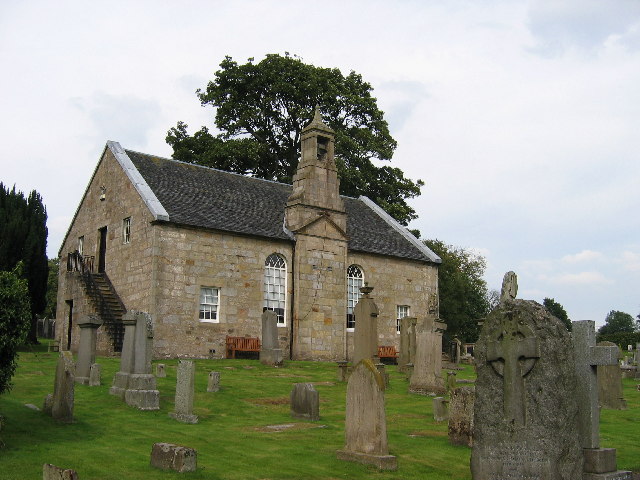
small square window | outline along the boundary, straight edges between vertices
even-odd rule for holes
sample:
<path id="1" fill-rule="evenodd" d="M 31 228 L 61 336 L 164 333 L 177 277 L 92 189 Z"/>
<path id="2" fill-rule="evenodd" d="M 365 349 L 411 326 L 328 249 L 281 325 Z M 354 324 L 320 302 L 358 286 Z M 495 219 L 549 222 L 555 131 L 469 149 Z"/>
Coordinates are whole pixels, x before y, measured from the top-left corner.
<path id="1" fill-rule="evenodd" d="M 200 294 L 199 318 L 201 322 L 219 323 L 219 289 L 212 287 L 202 287 Z"/>
<path id="2" fill-rule="evenodd" d="M 130 243 L 131 237 L 131 217 L 126 217 L 128 218 L 123 219 L 123 223 L 122 232 L 123 243 L 126 244 Z"/>

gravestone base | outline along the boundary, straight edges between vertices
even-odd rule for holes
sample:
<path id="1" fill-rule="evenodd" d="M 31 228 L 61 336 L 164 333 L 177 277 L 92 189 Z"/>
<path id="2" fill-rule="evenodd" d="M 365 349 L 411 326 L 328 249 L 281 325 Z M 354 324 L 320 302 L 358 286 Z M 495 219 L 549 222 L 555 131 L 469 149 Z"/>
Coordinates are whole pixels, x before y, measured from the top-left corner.
<path id="1" fill-rule="evenodd" d="M 159 410 L 159 392 L 156 388 L 156 379 L 154 375 L 150 374 L 131 374 L 129 377 L 128 386 L 124 394 L 124 399 L 127 404 L 135 407 L 141 410 Z"/>
<path id="2" fill-rule="evenodd" d="M 283 353 L 282 349 L 276 348 L 274 349 L 261 349 L 259 358 L 261 364 L 273 366 L 282 366 L 283 362 Z"/>
<path id="3" fill-rule="evenodd" d="M 377 455 L 354 452 L 343 450 L 337 450 L 337 458 L 341 460 L 354 462 L 362 464 L 375 466 L 380 470 L 390 470 L 394 471 L 397 470 L 397 458 L 392 455 Z"/>
<path id="4" fill-rule="evenodd" d="M 75 382 L 79 384 L 85 385 L 89 385 L 90 379 L 89 377 L 75 377 Z"/>
<path id="5" fill-rule="evenodd" d="M 150 463 L 153 467 L 165 470 L 173 470 L 182 473 L 196 471 L 197 465 L 197 451 L 193 448 L 167 443 L 155 443 L 152 448 Z"/>
<path id="6" fill-rule="evenodd" d="M 584 471 L 583 480 L 632 480 L 632 472 L 617 470 L 616 453 L 616 449 L 612 448 L 595 448 L 593 449 L 583 449 L 584 459 Z"/>
<path id="7" fill-rule="evenodd" d="M 199 423 L 198 422 L 198 417 L 197 415 L 189 414 L 184 414 L 173 412 L 171 412 L 167 415 L 172 418 L 182 423 L 195 424 Z"/>
<path id="8" fill-rule="evenodd" d="M 76 471 L 71 469 L 66 469 L 58 467 L 52 464 L 43 464 L 43 480 L 78 480 L 78 475 Z"/>
<path id="9" fill-rule="evenodd" d="M 128 382 L 130 374 L 126 372 L 119 371 L 115 375 L 113 381 L 112 386 L 109 391 L 110 394 L 120 397 L 122 399 L 124 399 L 126 389 L 127 391 Z"/>
<path id="10" fill-rule="evenodd" d="M 434 385 L 414 384 L 410 384 L 409 389 L 410 393 L 428 396 L 440 396 L 446 394 L 446 388 L 441 385 Z"/>

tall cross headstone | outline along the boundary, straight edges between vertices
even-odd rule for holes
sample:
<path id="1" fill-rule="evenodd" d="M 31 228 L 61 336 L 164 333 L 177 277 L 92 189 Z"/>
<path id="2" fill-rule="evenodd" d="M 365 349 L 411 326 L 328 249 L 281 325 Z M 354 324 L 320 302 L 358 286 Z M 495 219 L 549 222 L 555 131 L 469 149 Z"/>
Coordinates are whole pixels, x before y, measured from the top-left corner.
<path id="1" fill-rule="evenodd" d="M 590 480 L 614 478 L 622 480 L 631 478 L 631 472 L 617 471 L 616 462 L 616 450 L 612 448 L 600 448 L 599 437 L 599 406 L 598 397 L 597 366 L 606 365 L 618 365 L 619 352 L 617 346 L 596 346 L 595 322 L 588 320 L 572 322 L 572 333 L 575 355 L 575 370 L 578 381 L 577 395 L 579 407 L 579 432 L 584 454 L 584 470 Z"/>
<path id="2" fill-rule="evenodd" d="M 378 344 L 377 318 L 379 313 L 378 307 L 370 296 L 374 288 L 366 285 L 360 288 L 362 295 L 354 309 L 355 318 L 354 345 L 352 364 L 357 365 L 361 360 L 366 359 L 372 360 L 377 356 Z"/>
<path id="3" fill-rule="evenodd" d="M 103 323 L 97 316 L 87 316 L 77 323 L 80 330 L 80 337 L 77 358 L 75 382 L 83 384 L 90 384 L 91 365 L 95 363 L 96 352 L 97 330 Z"/>

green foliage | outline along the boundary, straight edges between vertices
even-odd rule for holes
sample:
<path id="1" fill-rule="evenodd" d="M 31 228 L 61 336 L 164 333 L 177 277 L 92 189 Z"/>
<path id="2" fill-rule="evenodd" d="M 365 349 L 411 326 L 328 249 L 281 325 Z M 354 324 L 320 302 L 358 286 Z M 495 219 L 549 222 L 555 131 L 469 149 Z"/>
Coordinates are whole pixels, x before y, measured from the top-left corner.
<path id="1" fill-rule="evenodd" d="M 252 58 L 242 66 L 228 56 L 222 61 L 213 81 L 209 82 L 205 91 L 198 89 L 197 94 L 203 106 L 211 105 L 216 108 L 215 125 L 221 133 L 215 137 L 205 126 L 193 135 L 189 135 L 186 124 L 181 122 L 169 130 L 165 140 L 174 148 L 173 158 L 233 172 L 291 184 L 300 156 L 300 141 L 302 129 L 311 120 L 316 104 L 320 107 L 324 120 L 335 132 L 335 153 L 342 194 L 355 197 L 365 194 L 405 226 L 418 216 L 405 200 L 418 196 L 423 182 L 405 178 L 401 169 L 386 166 L 376 167 L 370 159 L 390 160 L 396 147 L 396 141 L 391 137 L 383 112 L 378 109 L 376 99 L 371 95 L 372 87 L 353 71 L 345 77 L 338 68 L 323 68 L 304 63 L 300 58 L 288 55 L 270 54 L 256 64 Z"/>
<path id="2" fill-rule="evenodd" d="M 486 267 L 486 262 L 484 258 L 460 247 L 455 247 L 438 240 L 425 240 L 424 243 L 442 259 L 438 274 L 439 304 L 439 315 L 448 326 L 444 336 L 446 341 L 456 336 L 466 342 L 476 342 L 479 332 L 478 322 L 490 312 L 492 294 L 488 290 L 486 283 L 482 277 Z"/>
<path id="3" fill-rule="evenodd" d="M 598 342 L 604 341 L 608 341 L 612 342 L 616 344 L 626 352 L 628 345 L 632 345 L 635 350 L 635 348 L 637 343 L 640 343 L 640 332 L 620 332 L 614 333 L 602 334 L 598 331 L 597 338 Z"/>
<path id="4" fill-rule="evenodd" d="M 30 325 L 30 316 L 28 286 L 27 281 L 21 278 L 22 265 L 20 262 L 12 272 L 0 271 L 0 395 L 11 388 L 11 380 L 16 368 L 17 347 L 25 341 Z"/>
<path id="5" fill-rule="evenodd" d="M 23 275 L 27 279 L 30 303 L 31 318 L 30 341 L 36 342 L 36 316 L 44 311 L 46 304 L 46 295 L 48 272 L 48 266 L 46 254 L 47 236 L 48 232 L 46 226 L 47 214 L 40 195 L 34 190 L 26 198 L 22 192 L 16 192 L 15 185 L 11 191 L 0 182 L 0 270 L 10 271 L 20 262 L 24 262 Z"/>
<path id="6" fill-rule="evenodd" d="M 568 331 L 572 331 L 572 325 L 571 321 L 568 317 L 568 315 L 563 306 L 552 298 L 544 298 L 543 304 L 552 315 L 561 320 L 566 327 Z"/>
<path id="7" fill-rule="evenodd" d="M 599 335 L 604 335 L 616 333 L 628 332 L 630 333 L 634 331 L 635 323 L 633 317 L 629 314 L 621 311 L 612 310 L 607 315 L 605 319 L 605 324 L 598 331 Z"/>
<path id="8" fill-rule="evenodd" d="M 59 258 L 48 259 L 48 274 L 46 296 L 46 307 L 43 313 L 44 318 L 56 318 L 58 282 L 59 264 Z"/>

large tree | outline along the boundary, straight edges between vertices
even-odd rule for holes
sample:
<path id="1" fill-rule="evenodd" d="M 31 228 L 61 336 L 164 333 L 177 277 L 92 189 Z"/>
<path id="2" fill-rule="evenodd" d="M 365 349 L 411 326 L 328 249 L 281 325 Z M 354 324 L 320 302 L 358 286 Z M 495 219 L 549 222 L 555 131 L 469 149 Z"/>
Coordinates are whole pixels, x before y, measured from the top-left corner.
<path id="1" fill-rule="evenodd" d="M 300 58 L 288 55 L 270 54 L 256 64 L 251 57 L 246 64 L 239 64 L 227 55 L 220 65 L 220 69 L 204 90 L 196 90 L 202 106 L 215 106 L 215 125 L 220 133 L 214 136 L 205 126 L 190 136 L 187 124 L 180 122 L 168 131 L 166 141 L 174 148 L 173 158 L 238 173 L 291 184 L 300 156 L 300 138 L 302 129 L 312 119 L 315 106 L 319 106 L 324 120 L 335 132 L 335 156 L 340 177 L 342 194 L 352 196 L 366 195 L 404 225 L 418 216 L 405 200 L 418 196 L 423 182 L 405 178 L 402 170 L 385 165 L 377 167 L 371 159 L 390 161 L 397 144 L 389 132 L 388 125 L 372 94 L 372 87 L 353 71 L 345 77 L 338 68 L 323 68 L 304 63 Z"/>
<path id="2" fill-rule="evenodd" d="M 44 311 L 46 304 L 46 296 L 48 272 L 48 263 L 46 255 L 47 236 L 48 232 L 46 226 L 47 214 L 40 195 L 34 190 L 27 197 L 21 192 L 16 190 L 15 186 L 10 190 L 0 182 L 0 270 L 12 271 L 19 262 L 23 262 L 23 277 L 27 279 L 32 323 L 29 335 L 30 342 L 37 342 L 36 333 L 37 320 L 36 316 Z"/>
<path id="3" fill-rule="evenodd" d="M 572 325 L 567 313 L 563 306 L 552 298 L 544 298 L 543 304 L 548 311 L 557 318 L 561 320 L 568 330 L 571 331 L 572 329 Z"/>
<path id="4" fill-rule="evenodd" d="M 628 332 L 629 333 L 634 332 L 635 323 L 633 317 L 629 314 L 621 311 L 611 310 L 607 315 L 605 319 L 605 325 L 599 328 L 598 334 L 603 335 Z"/>
<path id="5" fill-rule="evenodd" d="M 479 332 L 478 322 L 489 313 L 491 306 L 492 293 L 488 290 L 486 282 L 482 277 L 486 267 L 486 262 L 483 257 L 463 248 L 448 245 L 439 240 L 425 240 L 424 243 L 442 259 L 438 274 L 439 302 L 439 315 L 447 325 L 445 340 L 449 340 L 455 336 L 466 342 L 476 342 Z"/>

